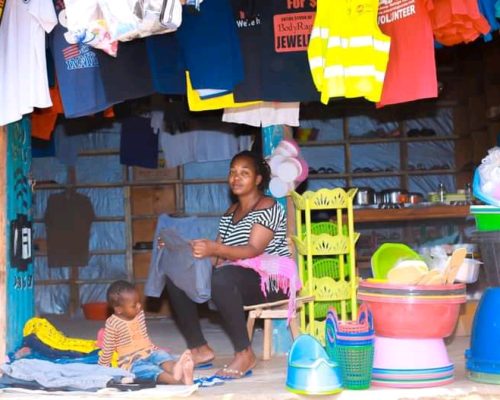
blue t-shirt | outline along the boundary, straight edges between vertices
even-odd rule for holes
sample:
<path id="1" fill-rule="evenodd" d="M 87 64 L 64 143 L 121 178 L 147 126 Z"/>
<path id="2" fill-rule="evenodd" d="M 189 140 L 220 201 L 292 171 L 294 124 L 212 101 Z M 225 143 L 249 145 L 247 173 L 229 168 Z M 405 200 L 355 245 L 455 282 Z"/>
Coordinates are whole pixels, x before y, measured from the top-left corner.
<path id="1" fill-rule="evenodd" d="M 201 12 L 190 12 L 188 7 L 183 7 L 182 24 L 175 34 L 179 42 L 186 65 L 190 73 L 190 78 L 194 89 L 218 89 L 233 90 L 236 84 L 243 80 L 243 64 L 239 40 L 229 0 L 208 0 L 201 3 Z"/>
<path id="2" fill-rule="evenodd" d="M 85 44 L 70 44 L 65 40 L 64 34 L 68 30 L 59 22 L 50 34 L 49 44 L 54 61 L 64 113 L 67 118 L 74 118 L 93 114 L 106 109 L 113 104 L 105 96 L 104 88 L 99 69 L 99 65 L 96 50 Z M 59 21 L 66 19 L 61 14 L 65 12 L 63 1 L 53 1 Z"/>

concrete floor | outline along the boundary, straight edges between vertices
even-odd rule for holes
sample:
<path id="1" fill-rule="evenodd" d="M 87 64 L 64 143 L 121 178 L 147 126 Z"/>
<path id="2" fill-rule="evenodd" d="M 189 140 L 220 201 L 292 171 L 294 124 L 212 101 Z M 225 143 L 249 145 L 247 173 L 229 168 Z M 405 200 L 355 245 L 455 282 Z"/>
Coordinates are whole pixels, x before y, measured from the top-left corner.
<path id="1" fill-rule="evenodd" d="M 426 389 L 397 389 L 372 387 L 368 390 L 359 391 L 345 390 L 340 394 L 330 397 L 343 400 L 348 399 L 373 399 L 377 400 L 404 399 L 500 399 L 500 386 L 475 383 L 466 379 L 464 371 L 464 351 L 469 345 L 469 337 L 455 337 L 449 339 L 448 348 L 450 357 L 455 364 L 456 370 L 456 379 L 454 383 L 446 386 Z M 210 399 L 222 399 L 226 400 L 235 399 L 277 399 L 281 400 L 307 398 L 290 393 L 285 389 L 286 371 L 287 364 L 285 355 L 276 355 L 269 361 L 259 361 L 252 376 L 239 380 L 227 382 L 223 385 L 209 388 L 201 388 L 191 398 Z M 203 318 L 202 325 L 206 338 L 217 354 L 213 369 L 196 371 L 196 376 L 212 374 L 218 368 L 230 361 L 232 350 L 229 340 L 218 324 Z M 148 319 L 148 328 L 153 341 L 159 346 L 170 348 L 173 353 L 181 353 L 185 348 L 185 344 L 174 323 L 171 319 Z M 73 337 L 94 338 L 98 329 L 103 326 L 103 322 L 49 316 L 48 318 L 56 327 L 67 335 Z M 256 329 L 253 345 L 257 355 L 261 357 L 262 341 L 262 330 Z M 319 396 L 324 399 L 329 396 Z"/>

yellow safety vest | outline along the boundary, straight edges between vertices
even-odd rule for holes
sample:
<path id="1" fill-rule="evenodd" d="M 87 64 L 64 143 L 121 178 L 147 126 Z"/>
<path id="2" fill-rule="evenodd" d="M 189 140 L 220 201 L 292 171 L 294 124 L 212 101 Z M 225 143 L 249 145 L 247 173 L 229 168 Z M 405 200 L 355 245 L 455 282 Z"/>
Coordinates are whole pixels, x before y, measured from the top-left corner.
<path id="1" fill-rule="evenodd" d="M 377 25 L 378 0 L 318 0 L 316 17 L 308 50 L 309 61 L 312 75 L 317 88 L 321 93 L 321 100 L 325 105 L 331 97 L 364 97 L 371 101 L 376 102 L 380 100 L 390 49 L 390 37 L 382 33 Z"/>

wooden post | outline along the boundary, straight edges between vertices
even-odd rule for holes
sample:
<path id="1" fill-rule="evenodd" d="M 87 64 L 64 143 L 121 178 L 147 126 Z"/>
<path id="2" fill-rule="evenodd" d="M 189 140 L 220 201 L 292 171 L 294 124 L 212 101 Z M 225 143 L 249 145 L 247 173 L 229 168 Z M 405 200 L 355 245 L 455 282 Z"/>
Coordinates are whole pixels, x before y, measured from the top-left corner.
<path id="1" fill-rule="evenodd" d="M 5 179 L 4 185 L 5 207 L 1 208 L 6 217 L 1 229 L 5 229 L 4 236 L 0 239 L 0 243 L 4 242 L 5 276 L 4 280 L 5 286 L 6 302 L 2 305 L 5 309 L 5 331 L 6 337 L 5 342 L 7 353 L 16 349 L 22 344 L 22 332 L 26 321 L 34 316 L 34 275 L 32 258 L 31 229 L 32 214 L 31 209 L 32 200 L 29 176 L 31 165 L 31 124 L 29 118 L 25 117 L 19 121 L 6 126 L 3 135 L 4 145 L 2 149 L 6 150 L 2 163 L 4 163 Z"/>
<path id="2" fill-rule="evenodd" d="M 3 127 L 0 126 L 0 187 L 5 189 L 0 191 L 0 243 L 3 243 L 0 246 L 0 362 L 5 362 L 4 357 L 7 348 L 6 343 L 6 335 L 7 331 L 6 320 L 7 303 L 6 286 L 7 253 L 6 228 L 7 221 L 6 214 L 7 210 L 6 193 L 7 180 L 6 178 L 7 156 L 7 135 Z"/>

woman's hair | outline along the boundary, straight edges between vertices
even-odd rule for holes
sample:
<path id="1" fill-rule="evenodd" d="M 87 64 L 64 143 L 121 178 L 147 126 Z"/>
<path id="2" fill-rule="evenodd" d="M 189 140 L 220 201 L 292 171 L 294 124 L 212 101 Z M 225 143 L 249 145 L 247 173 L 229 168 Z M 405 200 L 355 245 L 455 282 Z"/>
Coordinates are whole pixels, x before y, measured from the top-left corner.
<path id="1" fill-rule="evenodd" d="M 107 291 L 107 301 L 109 306 L 114 308 L 121 305 L 122 297 L 122 293 L 132 293 L 136 290 L 134 285 L 129 282 L 122 280 L 114 281 L 110 286 Z"/>
<path id="2" fill-rule="evenodd" d="M 247 158 L 251 160 L 254 166 L 256 174 L 261 176 L 262 179 L 258 186 L 258 189 L 263 192 L 268 189 L 269 184 L 271 177 L 271 171 L 269 166 L 265 159 L 258 153 L 246 150 L 244 150 L 233 157 L 230 164 L 232 165 L 237 159 L 242 158 Z"/>

